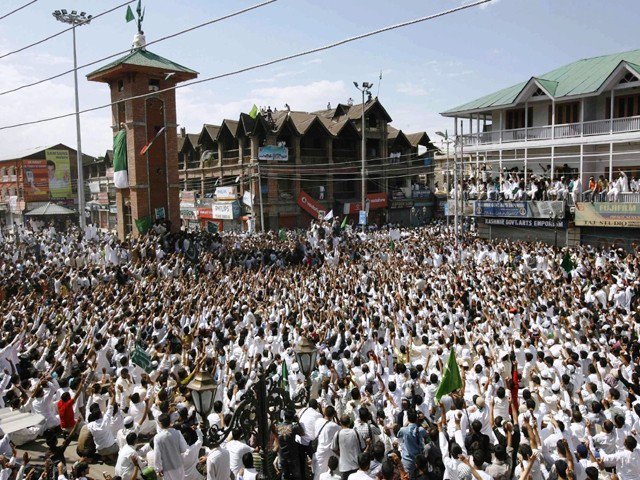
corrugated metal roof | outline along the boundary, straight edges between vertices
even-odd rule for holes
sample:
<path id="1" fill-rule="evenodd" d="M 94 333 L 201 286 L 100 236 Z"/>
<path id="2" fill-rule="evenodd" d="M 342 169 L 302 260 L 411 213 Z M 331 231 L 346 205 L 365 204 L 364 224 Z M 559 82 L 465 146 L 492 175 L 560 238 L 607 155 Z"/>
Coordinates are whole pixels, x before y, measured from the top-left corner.
<path id="1" fill-rule="evenodd" d="M 618 53 L 580 60 L 558 68 L 535 78 L 547 88 L 550 82 L 557 82 L 555 90 L 552 94 L 556 99 L 569 96 L 590 94 L 596 92 L 622 61 L 640 64 L 640 50 Z M 512 86 L 443 112 L 443 114 L 449 114 L 511 104 L 528 82 L 523 82 Z"/>
<path id="2" fill-rule="evenodd" d="M 34 209 L 25 214 L 31 216 L 44 216 L 63 215 L 67 215 L 74 214 L 77 212 L 50 202 L 45 205 Z"/>
<path id="3" fill-rule="evenodd" d="M 169 72 L 173 71 L 196 74 L 197 72 L 144 49 L 136 49 L 130 53 L 86 75 L 89 77 L 94 75 L 111 69 L 119 65 L 124 64 L 134 65 L 153 68 L 162 69 Z"/>

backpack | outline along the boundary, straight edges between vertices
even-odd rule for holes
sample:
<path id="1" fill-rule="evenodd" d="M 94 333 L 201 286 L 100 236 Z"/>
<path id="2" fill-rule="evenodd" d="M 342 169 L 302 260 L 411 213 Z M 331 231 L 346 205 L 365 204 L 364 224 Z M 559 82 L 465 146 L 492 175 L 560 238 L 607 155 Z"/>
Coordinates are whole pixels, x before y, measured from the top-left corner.
<path id="1" fill-rule="evenodd" d="M 323 425 L 314 439 L 311 440 L 310 445 L 309 447 L 312 453 L 315 453 L 317 451 L 319 442 L 319 437 L 322 431 L 325 427 L 331 421 L 327 420 Z"/>

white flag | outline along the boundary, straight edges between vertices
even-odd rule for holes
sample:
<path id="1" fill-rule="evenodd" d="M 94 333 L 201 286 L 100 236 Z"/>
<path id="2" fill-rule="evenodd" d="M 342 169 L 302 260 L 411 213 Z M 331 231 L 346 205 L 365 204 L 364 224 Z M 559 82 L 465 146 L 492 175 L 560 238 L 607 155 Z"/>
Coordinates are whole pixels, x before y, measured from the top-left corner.
<path id="1" fill-rule="evenodd" d="M 326 221 L 330 221 L 329 220 L 333 219 L 334 213 L 333 215 L 333 210 L 331 210 L 324 216 L 324 220 Z"/>

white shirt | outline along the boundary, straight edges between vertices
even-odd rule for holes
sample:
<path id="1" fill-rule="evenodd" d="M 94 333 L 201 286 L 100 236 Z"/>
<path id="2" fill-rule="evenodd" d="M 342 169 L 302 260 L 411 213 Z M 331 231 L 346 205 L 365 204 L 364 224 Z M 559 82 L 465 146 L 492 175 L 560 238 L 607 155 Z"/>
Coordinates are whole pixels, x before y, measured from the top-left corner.
<path id="1" fill-rule="evenodd" d="M 221 447 L 217 447 L 212 450 L 207 457 L 206 466 L 207 464 L 207 480 L 230 480 L 230 456 L 229 451 Z"/>
<path id="2" fill-rule="evenodd" d="M 635 480 L 640 479 L 640 449 L 637 448 L 632 452 L 626 449 L 612 454 L 606 454 L 602 455 L 602 458 L 606 467 L 616 467 L 616 471 L 620 480 Z"/>
<path id="3" fill-rule="evenodd" d="M 243 469 L 242 457 L 245 453 L 254 451 L 250 447 L 244 443 L 237 440 L 232 440 L 226 443 L 225 447 L 228 451 L 230 458 L 230 467 L 235 476 L 242 467 Z"/>
<path id="4" fill-rule="evenodd" d="M 119 476 L 124 479 L 130 479 L 135 469 L 135 467 L 130 457 L 137 457 L 137 453 L 135 449 L 129 445 L 125 445 L 119 452 L 117 461 L 115 467 L 115 474 Z"/>
<path id="5" fill-rule="evenodd" d="M 349 474 L 348 480 L 370 480 L 374 477 L 369 476 L 366 472 L 359 470 L 358 471 L 350 475 Z"/>

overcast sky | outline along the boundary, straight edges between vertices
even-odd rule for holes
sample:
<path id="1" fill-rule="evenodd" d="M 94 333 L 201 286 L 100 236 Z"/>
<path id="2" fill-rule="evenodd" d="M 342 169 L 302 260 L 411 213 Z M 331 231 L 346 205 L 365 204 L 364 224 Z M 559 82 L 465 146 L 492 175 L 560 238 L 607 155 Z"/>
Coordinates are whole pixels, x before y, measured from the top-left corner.
<path id="1" fill-rule="evenodd" d="M 190 132 L 199 132 L 203 123 L 220 123 L 223 118 L 236 119 L 241 111 L 248 112 L 253 104 L 283 108 L 286 102 L 295 110 L 318 110 L 359 96 L 351 82 L 370 81 L 393 119 L 393 125 L 408 133 L 425 130 L 433 137 L 436 130 L 451 127 L 451 121 L 440 117 L 439 112 L 581 58 L 640 48 L 637 38 L 638 10 L 636 0 L 494 0 L 490 5 L 383 34 L 300 59 L 180 90 L 177 97 L 178 122 Z M 332 42 L 390 24 L 435 13 L 466 2 L 455 0 L 282 0 L 244 15 L 156 44 L 150 50 L 200 72 L 203 78 Z M 94 15 L 118 4 L 124 0 L 41 0 L 0 22 L 0 55 L 65 28 L 50 13 L 60 8 L 84 10 Z M 260 2 L 241 0 L 146 0 L 145 32 L 148 41 Z M 73 112 L 73 75 L 68 75 L 51 82 L 0 97 L 0 126 Z M 38 46 L 0 60 L 0 92 L 65 70 L 72 66 L 71 32 Z M 78 64 L 86 63 L 129 48 L 135 31 L 135 22 L 124 23 L 125 8 L 104 16 L 78 30 Z M 76 147 L 74 119 L 69 119 L 0 131 L 0 156 L 61 142 Z M 111 146 L 111 112 L 107 109 L 82 115 L 83 151 L 100 156 Z M 81 109 L 110 102 L 107 86 L 85 80 L 90 68 L 79 71 Z M 28 2 L 23 0 L 1 0 L 0 15 Z"/>

